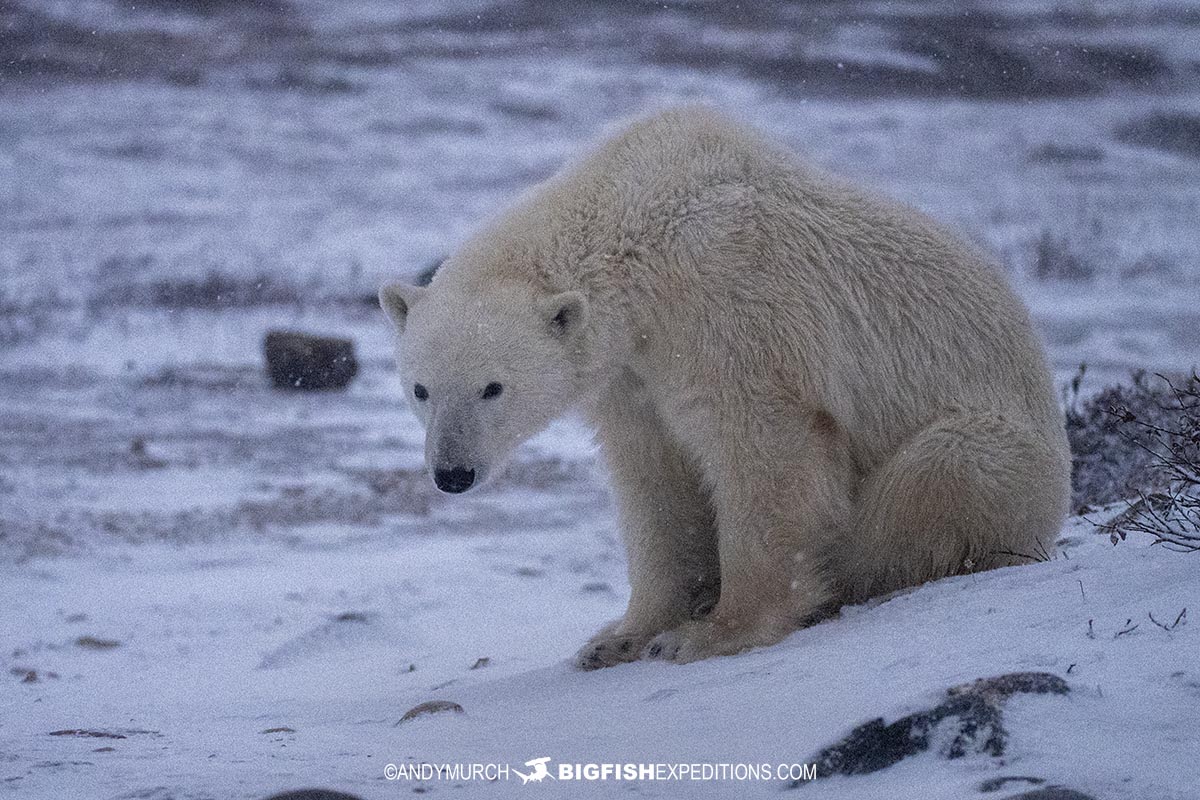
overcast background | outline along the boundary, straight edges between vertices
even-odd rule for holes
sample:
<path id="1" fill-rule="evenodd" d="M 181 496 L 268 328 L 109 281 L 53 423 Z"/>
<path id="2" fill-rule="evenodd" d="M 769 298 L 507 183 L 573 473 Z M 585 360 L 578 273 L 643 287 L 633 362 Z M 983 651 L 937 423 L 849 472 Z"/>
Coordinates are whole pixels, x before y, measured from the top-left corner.
<path id="1" fill-rule="evenodd" d="M 359 307 L 385 276 L 412 274 L 445 254 L 480 220 L 621 118 L 678 101 L 707 101 L 762 127 L 822 165 L 915 204 L 991 250 L 1032 305 L 1063 375 L 1085 360 L 1095 367 L 1187 367 L 1200 343 L 1195 307 L 1200 234 L 1200 6 L 1182 2 L 829 2 L 767 3 L 316 2 L 312 0 L 0 0 L 0 347 L 22 345 L 67 326 L 79 337 L 97 321 L 168 310 L 276 307 L 284 320 L 299 306 Z"/>

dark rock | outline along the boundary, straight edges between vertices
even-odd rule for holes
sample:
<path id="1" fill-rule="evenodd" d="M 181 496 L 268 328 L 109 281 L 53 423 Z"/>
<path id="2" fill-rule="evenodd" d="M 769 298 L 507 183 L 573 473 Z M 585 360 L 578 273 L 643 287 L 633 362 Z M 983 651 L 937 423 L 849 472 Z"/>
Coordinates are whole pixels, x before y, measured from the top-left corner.
<path id="1" fill-rule="evenodd" d="M 908 757 L 935 747 L 942 758 L 956 759 L 975 752 L 995 757 L 1003 755 L 1008 737 L 1002 718 L 1002 704 L 1015 693 L 1064 694 L 1070 690 L 1065 681 L 1050 673 L 1012 673 L 984 679 L 949 689 L 943 701 L 933 708 L 906 716 L 888 725 L 881 717 L 858 726 L 839 742 L 823 750 L 810 760 L 816 763 L 818 778 L 840 775 L 862 775 L 888 768 Z M 805 781 L 793 781 L 787 788 L 799 788 Z"/>
<path id="2" fill-rule="evenodd" d="M 818 776 L 867 774 L 887 768 L 910 756 L 931 749 L 931 733 L 944 723 L 951 727 L 942 731 L 948 738 L 941 748 L 941 756 L 950 759 L 959 758 L 971 752 L 980 752 L 997 757 L 1004 752 L 1007 735 L 1001 724 L 1000 708 L 981 696 L 970 693 L 951 697 L 932 709 L 906 716 L 888 725 L 880 717 L 857 727 L 841 742 L 822 751 L 816 758 Z"/>
<path id="3" fill-rule="evenodd" d="M 1093 796 L 1059 786 L 1049 786 L 1006 798 L 1004 800 L 1097 800 Z"/>
<path id="4" fill-rule="evenodd" d="M 422 703 L 407 711 L 395 725 L 409 721 L 421 716 L 445 712 L 464 713 L 462 706 L 452 701 L 440 700 L 435 700 Z"/>
<path id="5" fill-rule="evenodd" d="M 59 737 L 102 738 L 107 739 L 127 739 L 125 735 L 111 732 L 85 729 L 64 729 L 51 732 L 47 735 Z"/>
<path id="6" fill-rule="evenodd" d="M 120 641 L 105 639 L 88 635 L 77 638 L 75 642 L 76 646 L 86 649 L 99 650 L 107 650 L 116 648 L 120 646 Z"/>
<path id="7" fill-rule="evenodd" d="M 1007 787 L 1011 783 L 1018 783 L 1038 786 L 1045 783 L 1045 779 L 1027 776 L 1000 776 L 1000 777 L 989 779 L 982 782 L 978 787 L 979 791 L 985 793 L 994 792 Z"/>
<path id="8" fill-rule="evenodd" d="M 1069 685 L 1060 677 L 1051 673 L 1031 672 L 1022 672 L 981 679 L 948 690 L 948 696 L 977 695 L 993 701 L 1002 701 L 1014 694 L 1066 694 L 1070 692 Z"/>
<path id="9" fill-rule="evenodd" d="M 322 337 L 291 331 L 271 331 L 265 336 L 264 353 L 268 372 L 275 388 L 305 390 L 339 389 L 347 386 L 357 373 L 358 367 L 352 340 Z"/>
<path id="10" fill-rule="evenodd" d="M 321 789 L 303 789 L 284 792 L 271 796 L 266 800 L 362 800 L 359 796 L 339 792 Z"/>

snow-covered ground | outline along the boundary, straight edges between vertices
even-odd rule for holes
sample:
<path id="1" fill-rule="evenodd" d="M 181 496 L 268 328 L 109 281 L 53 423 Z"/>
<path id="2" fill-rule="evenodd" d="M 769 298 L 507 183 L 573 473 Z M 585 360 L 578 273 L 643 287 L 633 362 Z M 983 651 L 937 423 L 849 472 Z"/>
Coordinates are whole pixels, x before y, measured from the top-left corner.
<path id="1" fill-rule="evenodd" d="M 1013 671 L 1046 671 L 1066 678 L 1070 694 L 1016 696 L 1005 707 L 1009 746 L 1001 759 L 977 754 L 951 761 L 927 752 L 871 775 L 835 778 L 798 789 L 798 796 L 851 799 L 920 796 L 936 800 L 1010 795 L 977 793 L 984 781 L 1007 776 L 1033 777 L 1105 798 L 1193 799 L 1200 780 L 1200 743 L 1195 712 L 1200 694 L 1200 632 L 1187 622 L 1166 631 L 1185 606 L 1194 610 L 1200 583 L 1193 559 L 1133 542 L 1114 548 L 1085 523 L 1067 529 L 1062 557 L 1055 561 L 938 582 L 878 604 L 846 609 L 839 618 L 795 634 L 774 648 L 682 666 L 643 662 L 585 674 L 570 668 L 569 654 L 602 621 L 619 613 L 626 589 L 609 519 L 604 515 L 565 516 L 533 530 L 496 526 L 441 536 L 399 519 L 366 538 L 347 525 L 324 525 L 287 542 L 253 541 L 108 547 L 102 556 L 4 567 L 0 593 L 6 617 L 6 665 L 37 673 L 37 681 L 4 687 L 2 787 L 15 797 L 260 798 L 278 789 L 323 784 L 378 799 L 423 789 L 453 796 L 517 796 L 518 777 L 511 772 L 500 787 L 484 781 L 386 780 L 387 764 L 503 764 L 519 769 L 532 758 L 549 757 L 553 775 L 560 763 L 712 763 L 801 764 L 861 723 L 881 715 L 887 722 L 936 703 L 946 687 Z M 535 789 L 551 797 L 779 797 L 784 780 L 759 781 L 550 782 Z M 464 709 L 397 723 L 407 710 L 430 699 L 456 702 Z M 85 730 L 124 738 L 49 735 L 61 730 Z M 108 648 L 79 646 L 84 636 L 116 644 Z"/>
<path id="2" fill-rule="evenodd" d="M 457 502 L 438 495 L 421 469 L 421 432 L 399 402 L 387 326 L 369 298 L 382 278 L 415 273 L 448 251 L 479 221 L 619 117 L 674 102 L 704 100 L 742 116 L 829 168 L 919 206 L 991 250 L 1033 310 L 1061 382 L 1088 361 L 1088 390 L 1137 368 L 1188 370 L 1200 351 L 1200 144 L 1148 148 L 1119 131 L 1160 111 L 1200 117 L 1200 9 L 1194 2 L 813 2 L 804 4 L 435 2 L 0 0 L 0 795 L 24 798 L 260 798 L 274 790 L 319 784 L 374 798 L 414 792 L 518 794 L 516 776 L 498 786 L 385 780 L 387 763 L 596 763 L 800 763 L 875 716 L 890 721 L 935 704 L 949 686 L 1014 671 L 1048 671 L 1069 681 L 1069 695 L 1016 696 L 1007 705 L 1008 754 L 947 760 L 926 752 L 878 773 L 796 789 L 818 798 L 1007 797 L 1034 784 L 977 792 L 987 779 L 1022 775 L 1108 798 L 1193 799 L 1200 781 L 1200 656 L 1194 623 L 1169 627 L 1200 590 L 1195 557 L 1108 539 L 1076 520 L 1056 561 L 941 582 L 843 615 L 760 652 L 679 667 L 647 662 L 584 675 L 567 667 L 574 648 L 622 608 L 628 587 L 609 497 L 586 430 L 567 419 L 524 448 L 493 488 Z M 261 335 L 277 326 L 353 337 L 363 371 L 346 393 L 306 394 L 270 390 L 261 365 Z M 527 790 L 555 796 L 775 796 L 783 780 L 746 783 L 547 783 Z M 394 725 L 412 706 L 439 698 L 464 709 Z"/>

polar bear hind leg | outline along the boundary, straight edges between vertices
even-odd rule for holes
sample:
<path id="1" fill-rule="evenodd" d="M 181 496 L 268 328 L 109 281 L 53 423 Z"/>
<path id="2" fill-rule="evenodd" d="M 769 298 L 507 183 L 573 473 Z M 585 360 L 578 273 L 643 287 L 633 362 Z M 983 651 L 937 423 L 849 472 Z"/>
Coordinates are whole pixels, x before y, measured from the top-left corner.
<path id="1" fill-rule="evenodd" d="M 1055 448 L 1055 437 L 1015 422 L 998 412 L 975 412 L 944 416 L 916 434 L 865 480 L 856 501 L 855 523 L 832 555 L 844 601 L 853 602 L 950 575 L 961 574 L 1049 557 L 1066 513 L 1068 469 L 1064 449 Z"/>

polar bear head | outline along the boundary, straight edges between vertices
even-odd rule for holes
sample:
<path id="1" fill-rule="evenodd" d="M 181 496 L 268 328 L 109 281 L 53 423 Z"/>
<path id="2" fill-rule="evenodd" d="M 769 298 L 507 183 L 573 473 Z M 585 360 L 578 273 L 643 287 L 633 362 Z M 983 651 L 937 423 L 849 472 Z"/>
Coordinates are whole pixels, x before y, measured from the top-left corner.
<path id="1" fill-rule="evenodd" d="M 408 401 L 426 429 L 425 459 L 439 490 L 456 494 L 480 485 L 497 472 L 516 446 L 535 434 L 577 402 L 583 390 L 581 374 L 587 301 L 580 292 L 540 293 L 527 286 L 493 286 L 477 291 L 436 281 L 429 289 L 393 283 L 380 290 L 380 303 L 397 330 L 397 360 Z"/>

